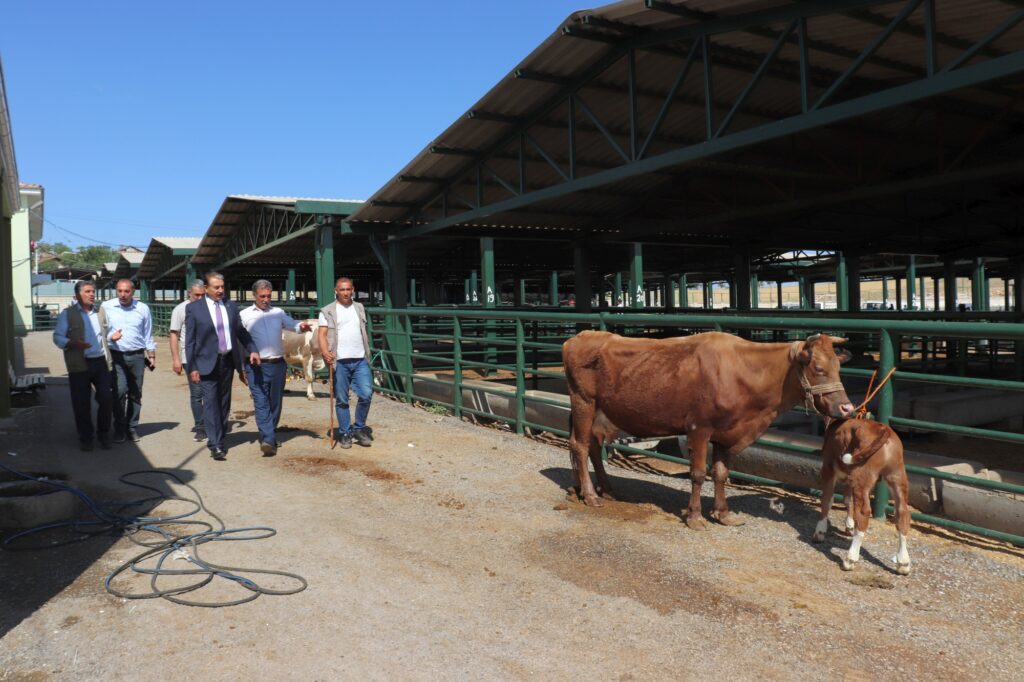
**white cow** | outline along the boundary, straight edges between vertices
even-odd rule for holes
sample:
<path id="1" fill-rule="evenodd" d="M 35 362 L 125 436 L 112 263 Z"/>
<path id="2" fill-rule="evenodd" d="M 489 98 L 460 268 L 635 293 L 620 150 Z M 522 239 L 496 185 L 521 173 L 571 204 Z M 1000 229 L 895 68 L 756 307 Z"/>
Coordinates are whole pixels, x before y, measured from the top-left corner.
<path id="1" fill-rule="evenodd" d="M 325 365 L 316 340 L 317 336 L 318 323 L 316 319 L 307 320 L 311 327 L 310 331 L 302 333 L 297 333 L 286 330 L 282 332 L 284 355 L 287 365 L 294 367 L 301 368 L 307 383 L 307 400 L 316 400 L 313 385 L 317 371 L 322 370 Z"/>

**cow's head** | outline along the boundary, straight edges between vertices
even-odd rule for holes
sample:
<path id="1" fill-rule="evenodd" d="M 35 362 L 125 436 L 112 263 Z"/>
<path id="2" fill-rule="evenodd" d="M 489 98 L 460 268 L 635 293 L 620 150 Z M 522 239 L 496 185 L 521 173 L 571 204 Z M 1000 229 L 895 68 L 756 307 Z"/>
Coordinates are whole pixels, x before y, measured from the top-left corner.
<path id="1" fill-rule="evenodd" d="M 846 393 L 839 376 L 839 366 L 851 358 L 850 353 L 844 349 L 836 349 L 836 345 L 844 343 L 846 339 L 816 333 L 803 341 L 792 342 L 790 349 L 790 357 L 794 365 L 804 393 L 805 403 L 809 410 L 815 411 L 825 417 L 840 418 L 852 416 L 855 410 Z"/>

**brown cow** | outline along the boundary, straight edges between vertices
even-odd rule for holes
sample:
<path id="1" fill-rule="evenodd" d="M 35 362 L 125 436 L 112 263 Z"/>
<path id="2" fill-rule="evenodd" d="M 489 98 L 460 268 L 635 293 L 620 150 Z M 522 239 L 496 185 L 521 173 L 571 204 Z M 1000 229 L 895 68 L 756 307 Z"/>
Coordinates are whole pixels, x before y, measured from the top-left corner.
<path id="1" fill-rule="evenodd" d="M 833 420 L 826 428 L 823 450 L 821 516 L 812 538 L 814 542 L 824 541 L 828 526 L 828 515 L 833 503 L 833 496 L 837 479 L 846 478 L 847 528 L 853 532 L 853 539 L 847 554 L 842 560 L 842 570 L 852 570 L 860 558 L 860 549 L 871 517 L 870 492 L 880 478 L 886 481 L 892 493 L 896 512 L 895 520 L 899 536 L 898 550 L 893 559 L 898 575 L 910 575 L 910 557 L 907 548 L 907 536 L 910 524 L 910 515 L 908 506 L 909 484 L 904 464 L 903 446 L 899 437 L 890 427 L 879 422 L 860 419 Z"/>
<path id="2" fill-rule="evenodd" d="M 777 415 L 802 401 L 820 413 L 836 417 L 848 416 L 854 410 L 838 378 L 839 363 L 849 358 L 848 352 L 839 357 L 832 345 L 845 340 L 818 334 L 794 343 L 757 343 L 719 332 L 660 340 L 626 338 L 605 332 L 584 331 L 563 345 L 563 360 L 572 409 L 571 460 L 579 493 L 587 505 L 601 506 L 587 470 L 588 453 L 603 495 L 609 495 L 609 481 L 600 458 L 600 446 L 615 438 L 620 430 L 641 438 L 687 434 L 692 487 L 686 522 L 690 528 L 707 529 L 707 523 L 702 516 L 700 493 L 706 475 L 707 443 L 715 443 L 713 468 L 715 499 L 711 516 L 724 525 L 741 525 L 742 519 L 728 510 L 725 493 L 729 459 L 757 439 Z"/>

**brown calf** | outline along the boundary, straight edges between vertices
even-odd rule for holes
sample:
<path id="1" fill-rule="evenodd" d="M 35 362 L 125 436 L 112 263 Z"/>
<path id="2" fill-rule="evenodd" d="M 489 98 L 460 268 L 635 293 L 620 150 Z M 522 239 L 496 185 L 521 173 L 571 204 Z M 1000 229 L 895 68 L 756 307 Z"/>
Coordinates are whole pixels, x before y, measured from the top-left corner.
<path id="1" fill-rule="evenodd" d="M 853 540 L 847 554 L 842 560 L 842 570 L 852 570 L 860 558 L 860 548 L 866 532 L 871 514 L 870 493 L 879 479 L 885 480 L 892 492 L 896 512 L 895 521 L 899 535 L 898 553 L 893 557 L 898 575 L 910 574 L 910 561 L 906 538 L 909 531 L 908 480 L 904 465 L 902 441 L 890 427 L 879 422 L 860 419 L 832 420 L 827 424 L 823 449 L 821 516 L 812 539 L 815 543 L 823 541 L 828 528 L 828 519 L 837 480 L 845 477 L 847 511 L 847 528 L 853 532 Z"/>

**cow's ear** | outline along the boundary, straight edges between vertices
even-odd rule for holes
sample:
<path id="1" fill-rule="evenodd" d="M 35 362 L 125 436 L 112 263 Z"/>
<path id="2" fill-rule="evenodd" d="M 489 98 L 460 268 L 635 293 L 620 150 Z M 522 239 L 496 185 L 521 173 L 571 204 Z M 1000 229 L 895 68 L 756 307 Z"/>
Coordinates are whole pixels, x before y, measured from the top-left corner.
<path id="1" fill-rule="evenodd" d="M 812 356 L 811 350 L 805 347 L 801 349 L 796 353 L 794 358 L 796 362 L 802 365 L 807 365 L 810 363 Z"/>
<path id="2" fill-rule="evenodd" d="M 835 349 L 836 356 L 838 357 L 840 364 L 844 364 L 852 358 L 852 354 L 848 350 L 844 349 Z"/>

